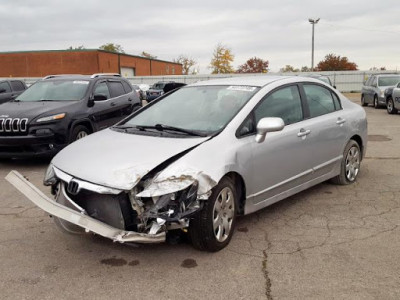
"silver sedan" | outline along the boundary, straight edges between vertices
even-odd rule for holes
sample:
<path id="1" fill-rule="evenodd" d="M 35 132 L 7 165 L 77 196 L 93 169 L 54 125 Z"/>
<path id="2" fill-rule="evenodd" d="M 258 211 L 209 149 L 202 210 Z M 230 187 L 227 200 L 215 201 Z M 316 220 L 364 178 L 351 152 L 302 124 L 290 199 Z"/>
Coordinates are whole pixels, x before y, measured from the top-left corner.
<path id="1" fill-rule="evenodd" d="M 51 187 L 55 200 L 48 198 L 16 171 L 10 173 L 6 178 L 31 200 L 54 217 L 56 224 L 65 231 L 72 233 L 92 232 L 119 242 L 153 243 L 165 241 L 167 231 L 188 233 L 195 247 L 202 250 L 217 251 L 227 246 L 233 235 L 237 216 L 249 214 L 326 180 L 343 185 L 355 183 L 367 145 L 367 123 L 365 111 L 330 86 L 311 78 L 271 76 L 256 76 L 199 82 L 163 96 L 112 127 L 79 140 L 62 150 L 52 161 L 46 173 L 44 182 Z"/>

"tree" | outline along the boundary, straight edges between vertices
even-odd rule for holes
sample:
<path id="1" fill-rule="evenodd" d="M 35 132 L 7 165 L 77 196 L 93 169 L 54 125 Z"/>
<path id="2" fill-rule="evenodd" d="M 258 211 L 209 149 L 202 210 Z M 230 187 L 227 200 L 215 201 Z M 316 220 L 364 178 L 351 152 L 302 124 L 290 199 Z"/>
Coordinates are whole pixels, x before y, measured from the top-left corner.
<path id="1" fill-rule="evenodd" d="M 87 49 L 83 46 L 85 45 L 81 45 L 76 47 L 71 46 L 68 48 L 66 49 L 69 50 L 78 50 Z"/>
<path id="2" fill-rule="evenodd" d="M 299 72 L 299 69 L 295 69 L 294 67 L 290 65 L 286 65 L 285 67 L 280 69 L 280 72 Z"/>
<path id="3" fill-rule="evenodd" d="M 358 70 L 357 66 L 358 65 L 353 62 L 349 62 L 347 57 L 342 57 L 339 55 L 331 54 L 327 54 L 329 55 L 326 55 L 324 60 L 320 61 L 317 66 L 317 69 L 321 71 L 334 71 L 353 70 Z"/>
<path id="4" fill-rule="evenodd" d="M 245 64 L 239 66 L 237 70 L 237 73 L 267 73 L 268 71 L 269 62 L 270 61 L 261 59 L 261 58 L 260 58 L 255 57 L 248 59 Z"/>
<path id="5" fill-rule="evenodd" d="M 301 68 L 301 72 L 311 72 L 312 71 L 311 68 L 310 68 L 306 66 L 302 66 Z"/>
<path id="6" fill-rule="evenodd" d="M 224 45 L 220 44 L 218 44 L 215 48 L 213 53 L 213 57 L 211 61 L 209 68 L 213 69 L 212 70 L 212 74 L 228 73 L 232 73 L 235 71 L 234 70 L 231 64 L 232 63 L 234 59 L 234 55 L 232 53 L 231 49 Z"/>
<path id="7" fill-rule="evenodd" d="M 373 67 L 368 70 L 373 71 L 385 71 L 386 69 L 386 67 L 382 67 L 378 68 L 374 66 L 375 67 Z"/>
<path id="8" fill-rule="evenodd" d="M 125 53 L 121 45 L 112 43 L 108 43 L 99 47 L 99 49 L 111 52 L 121 53 Z"/>
<path id="9" fill-rule="evenodd" d="M 182 64 L 182 72 L 184 75 L 188 75 L 190 71 L 190 68 L 194 66 L 197 62 L 192 58 L 182 54 L 172 61 Z M 195 70 L 193 69 L 191 73 L 192 75 Z"/>
<path id="10" fill-rule="evenodd" d="M 143 51 L 142 52 L 140 55 L 147 58 L 151 59 L 155 59 L 158 57 L 156 56 L 155 56 L 147 52 Z"/>

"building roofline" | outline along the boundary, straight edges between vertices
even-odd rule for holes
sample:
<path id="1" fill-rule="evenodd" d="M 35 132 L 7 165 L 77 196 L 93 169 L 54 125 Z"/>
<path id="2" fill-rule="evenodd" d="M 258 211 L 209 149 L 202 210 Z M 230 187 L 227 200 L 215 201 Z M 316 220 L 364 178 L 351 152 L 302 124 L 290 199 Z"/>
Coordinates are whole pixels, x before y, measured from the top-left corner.
<path id="1" fill-rule="evenodd" d="M 36 53 L 57 52 L 101 52 L 113 54 L 118 55 L 122 55 L 126 56 L 131 57 L 155 61 L 167 63 L 179 65 L 183 65 L 182 64 L 170 61 L 157 59 L 155 58 L 150 58 L 142 56 L 129 54 L 125 53 L 120 53 L 99 49 L 63 49 L 61 50 L 36 50 L 18 51 L 14 51 L 0 52 L 0 56 L 2 54 L 8 54 L 29 53 Z"/>

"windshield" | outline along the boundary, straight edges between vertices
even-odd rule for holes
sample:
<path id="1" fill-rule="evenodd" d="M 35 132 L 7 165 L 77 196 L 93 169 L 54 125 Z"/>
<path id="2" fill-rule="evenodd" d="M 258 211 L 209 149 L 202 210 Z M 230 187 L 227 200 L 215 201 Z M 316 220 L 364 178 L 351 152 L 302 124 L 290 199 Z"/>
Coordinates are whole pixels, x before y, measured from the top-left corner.
<path id="1" fill-rule="evenodd" d="M 260 88 L 249 86 L 198 86 L 182 88 L 171 94 L 134 116 L 123 124 L 125 126 L 154 126 L 158 124 L 169 126 L 177 127 L 182 129 L 191 130 L 208 134 L 218 131 L 227 125 L 227 124 Z"/>
<path id="2" fill-rule="evenodd" d="M 390 77 L 379 77 L 378 81 L 378 85 L 381 86 L 395 86 L 399 81 L 400 83 L 400 76 L 392 76 Z"/>
<path id="3" fill-rule="evenodd" d="M 89 85 L 89 81 L 85 80 L 44 80 L 45 81 L 40 81 L 34 84 L 26 90 L 26 91 L 16 98 L 17 101 L 66 101 L 64 100 L 72 101 L 81 100 L 85 96 L 87 89 Z"/>

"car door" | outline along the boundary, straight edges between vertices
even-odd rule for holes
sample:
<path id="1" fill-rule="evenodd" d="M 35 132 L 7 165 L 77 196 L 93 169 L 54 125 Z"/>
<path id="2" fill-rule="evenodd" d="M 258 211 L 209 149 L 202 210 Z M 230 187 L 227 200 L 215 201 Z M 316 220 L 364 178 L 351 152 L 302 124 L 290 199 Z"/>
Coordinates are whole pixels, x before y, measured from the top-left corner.
<path id="1" fill-rule="evenodd" d="M 300 86 L 307 104 L 306 108 L 308 119 L 303 122 L 305 128 L 311 132 L 307 137 L 309 142 L 312 146 L 312 159 L 313 179 L 324 176 L 335 171 L 334 169 L 340 164 L 342 157 L 344 147 L 347 142 L 347 128 L 348 125 L 345 113 L 341 106 L 338 96 L 332 90 L 321 85 L 310 83 L 306 83 Z"/>
<path id="2" fill-rule="evenodd" d="M 394 107 L 398 110 L 400 110 L 400 83 L 398 83 L 394 88 L 392 94 L 392 98 L 394 103 Z"/>
<path id="3" fill-rule="evenodd" d="M 113 125 L 126 116 L 132 112 L 132 99 L 128 93 L 126 92 L 122 83 L 120 80 L 112 80 L 107 81 L 108 86 L 111 94 L 110 104 L 113 108 L 112 113 L 112 118 L 109 119 L 109 126 Z"/>
<path id="4" fill-rule="evenodd" d="M 9 84 L 7 81 L 2 81 L 4 82 L 0 82 L 0 104 L 6 102 L 7 102 L 12 99 L 12 97 L 13 93 Z"/>
<path id="5" fill-rule="evenodd" d="M 309 142 L 307 129 L 304 123 L 304 117 L 303 108 L 298 85 L 289 85 L 273 91 L 264 98 L 254 110 L 253 114 L 243 123 L 243 127 L 240 130 L 240 135 L 247 139 L 248 144 L 241 148 L 243 152 L 252 151 L 250 172 L 246 187 L 249 201 L 252 201 L 253 207 L 262 207 L 277 201 L 274 197 L 283 194 L 289 190 L 309 180 L 311 175 L 313 162 L 312 157 L 313 145 Z M 282 131 L 269 133 L 266 136 L 265 141 L 261 143 L 257 143 L 253 135 L 247 136 L 247 131 L 254 132 L 256 123 L 264 117 L 279 117 L 283 119 L 285 123 L 285 127 Z M 241 155 L 245 156 L 245 153 L 238 153 L 239 157 Z"/>
<path id="6" fill-rule="evenodd" d="M 366 104 L 372 103 L 372 99 L 371 94 L 372 89 L 371 85 L 373 80 L 375 76 L 371 76 L 367 81 L 365 84 L 364 89 L 364 100 Z"/>
<path id="7" fill-rule="evenodd" d="M 99 101 L 94 101 L 94 105 L 91 108 L 90 114 L 92 115 L 92 118 L 96 124 L 96 127 L 100 130 L 108 127 L 110 123 L 110 119 L 112 119 L 114 114 L 115 106 L 111 105 L 111 97 L 108 85 L 107 84 L 107 80 L 103 80 L 96 82 L 93 89 L 92 98 L 96 96 L 101 95 L 106 99 Z"/>

